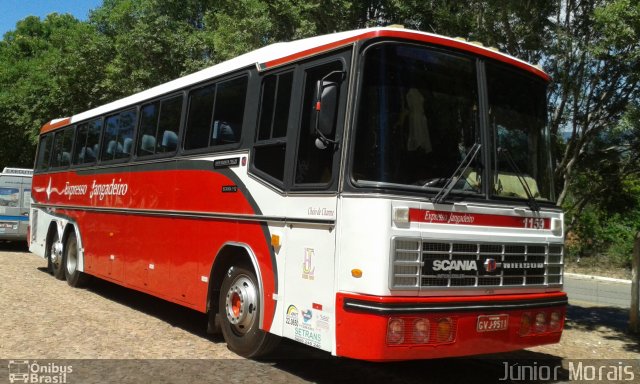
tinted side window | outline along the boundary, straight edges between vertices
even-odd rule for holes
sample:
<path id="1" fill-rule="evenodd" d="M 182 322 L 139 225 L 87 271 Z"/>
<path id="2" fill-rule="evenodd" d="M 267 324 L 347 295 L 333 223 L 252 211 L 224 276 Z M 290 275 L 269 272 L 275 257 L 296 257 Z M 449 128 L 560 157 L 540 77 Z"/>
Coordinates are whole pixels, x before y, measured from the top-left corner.
<path id="1" fill-rule="evenodd" d="M 182 107 L 182 96 L 177 96 L 172 98 L 151 103 L 143 106 L 141 110 L 140 125 L 137 154 L 140 156 L 146 156 L 158 153 L 167 153 L 176 151 Z"/>
<path id="2" fill-rule="evenodd" d="M 117 159 L 124 159 L 129 157 L 131 153 L 131 149 L 133 145 L 133 134 L 135 123 L 136 114 L 134 110 L 129 110 L 107 117 L 105 121 L 105 128 L 102 145 L 101 160 L 105 161 Z"/>
<path id="3" fill-rule="evenodd" d="M 75 150 L 73 160 L 73 164 L 86 164 L 95 162 L 97 158 L 100 133 L 102 125 L 102 121 L 98 119 L 78 125 L 77 129 Z"/>
<path id="4" fill-rule="evenodd" d="M 217 88 L 214 117 L 213 118 L 211 137 L 210 145 L 218 145 L 236 143 L 240 140 L 244 111 L 247 87 L 247 77 L 243 77 L 221 83 Z"/>
<path id="5" fill-rule="evenodd" d="M 286 146 L 286 136 L 290 105 L 293 79 L 293 72 L 289 72 L 280 74 L 268 76 L 264 78 L 262 86 L 259 123 L 253 161 L 255 168 L 271 176 L 280 181 L 284 180 L 284 173 Z"/>
<path id="6" fill-rule="evenodd" d="M 215 85 L 211 85 L 191 92 L 189 98 L 189 110 L 185 137 L 184 148 L 188 150 L 191 149 L 203 148 L 207 146 L 210 129 L 210 125 L 215 97 Z"/>
<path id="7" fill-rule="evenodd" d="M 51 167 L 65 167 L 71 165 L 71 154 L 73 142 L 74 127 L 70 127 L 63 130 L 56 132 L 54 137 L 53 154 L 51 161 Z"/>
<path id="8" fill-rule="evenodd" d="M 51 152 L 53 141 L 53 134 L 49 134 L 41 137 L 40 142 L 38 149 L 38 153 L 36 161 L 36 170 L 44 170 L 48 169 L 49 165 Z"/>
<path id="9" fill-rule="evenodd" d="M 210 146 L 229 144 L 240 142 L 248 80 L 246 76 L 211 85 L 192 91 L 189 96 L 189 110 L 187 120 L 184 144 L 185 150 L 203 148 Z"/>
<path id="10" fill-rule="evenodd" d="M 138 136 L 138 147 L 137 152 L 138 156 L 143 156 L 152 155 L 155 153 L 156 143 L 156 134 L 159 111 L 159 101 L 142 106 L 140 114 L 140 124 Z"/>
<path id="11" fill-rule="evenodd" d="M 158 143 L 157 152 L 174 152 L 177 148 L 177 142 L 182 110 L 183 98 L 182 95 L 161 101 L 161 106 L 157 137 L 156 138 L 156 142 Z"/>

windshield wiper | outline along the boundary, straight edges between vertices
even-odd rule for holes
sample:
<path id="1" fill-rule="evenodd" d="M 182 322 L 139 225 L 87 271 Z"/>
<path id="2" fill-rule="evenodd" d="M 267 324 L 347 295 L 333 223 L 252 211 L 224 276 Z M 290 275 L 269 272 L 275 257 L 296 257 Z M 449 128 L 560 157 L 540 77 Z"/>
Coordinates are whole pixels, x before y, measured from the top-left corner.
<path id="1" fill-rule="evenodd" d="M 471 163 L 477 155 L 481 147 L 481 144 L 475 143 L 470 150 L 463 159 L 461 163 L 453 173 L 447 180 L 445 185 L 433 199 L 433 203 L 437 204 L 443 201 L 448 195 L 466 171 Z"/>
<path id="2" fill-rule="evenodd" d="M 518 180 L 522 186 L 527 196 L 527 198 L 530 208 L 534 211 L 539 211 L 540 208 L 531 191 L 527 182 L 522 173 L 517 166 L 510 153 L 507 148 L 498 147 L 497 150 L 498 155 L 503 154 L 508 163 L 515 173 Z"/>

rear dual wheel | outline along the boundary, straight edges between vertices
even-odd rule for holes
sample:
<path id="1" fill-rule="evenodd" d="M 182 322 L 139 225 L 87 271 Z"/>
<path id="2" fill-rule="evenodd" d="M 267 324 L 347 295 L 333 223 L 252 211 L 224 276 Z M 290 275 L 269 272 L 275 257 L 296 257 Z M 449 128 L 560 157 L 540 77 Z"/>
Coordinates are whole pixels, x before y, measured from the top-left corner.
<path id="1" fill-rule="evenodd" d="M 219 310 L 221 330 L 230 350 L 244 357 L 257 357 L 264 356 L 273 350 L 277 345 L 280 339 L 276 336 L 260 329 L 259 325 L 261 301 L 261 295 L 255 273 L 251 270 L 243 267 L 235 266 L 229 269 L 222 283 L 219 300 Z"/>
<path id="2" fill-rule="evenodd" d="M 65 276 L 68 284 L 73 287 L 84 287 L 89 283 L 90 276 L 82 272 L 78 269 L 79 263 L 79 252 L 77 239 L 75 233 L 72 231 L 67 238 L 64 250 L 64 254 Z"/>
<path id="3" fill-rule="evenodd" d="M 52 238 L 48 251 L 48 255 L 47 260 L 48 264 L 47 266 L 48 270 L 56 279 L 63 280 L 65 279 L 64 258 L 63 251 L 63 247 L 58 235 L 57 231 L 55 231 Z"/>

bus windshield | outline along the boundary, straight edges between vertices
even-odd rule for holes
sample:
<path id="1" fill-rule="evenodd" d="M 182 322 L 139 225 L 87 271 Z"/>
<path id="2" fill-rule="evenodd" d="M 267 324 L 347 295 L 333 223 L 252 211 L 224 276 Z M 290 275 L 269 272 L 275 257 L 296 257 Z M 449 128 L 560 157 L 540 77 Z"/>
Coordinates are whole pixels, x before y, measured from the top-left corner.
<path id="1" fill-rule="evenodd" d="M 481 116 L 476 59 L 470 56 L 418 45 L 391 43 L 381 43 L 370 47 L 365 51 L 356 124 L 352 177 L 357 186 L 420 190 L 436 194 L 444 187 L 475 145 L 482 144 L 480 152 L 472 160 L 453 188 L 451 194 L 484 196 L 483 182 L 493 175 L 493 187 L 488 189 L 493 198 L 528 199 L 524 182 L 536 200 L 551 201 L 551 173 L 548 142 L 545 129 L 545 86 L 543 82 L 515 72 L 510 72 L 496 65 L 487 65 L 487 72 L 489 133 L 481 135 L 480 120 Z M 485 153 L 488 149 L 494 154 L 490 158 L 494 166 L 484 167 Z M 510 152 L 514 162 L 507 162 L 504 152 Z M 483 137 L 492 137 L 490 145 L 483 142 Z M 520 173 L 511 166 L 515 161 Z"/>

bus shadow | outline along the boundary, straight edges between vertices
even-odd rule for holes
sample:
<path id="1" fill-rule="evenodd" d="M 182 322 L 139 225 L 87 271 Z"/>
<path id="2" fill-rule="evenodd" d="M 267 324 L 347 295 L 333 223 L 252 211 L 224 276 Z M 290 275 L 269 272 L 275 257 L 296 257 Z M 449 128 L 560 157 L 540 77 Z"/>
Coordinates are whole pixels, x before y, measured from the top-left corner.
<path id="1" fill-rule="evenodd" d="M 28 253 L 28 246 L 26 242 L 27 241 L 6 241 L 0 240 L 0 252 L 11 252 Z"/>
<path id="2" fill-rule="evenodd" d="M 640 335 L 635 335 L 629 332 L 629 309 L 617 307 L 585 307 L 573 305 L 567 306 L 567 320 L 565 326 L 566 329 L 575 329 L 597 333 L 603 338 L 613 340 L 618 340 L 624 342 L 624 349 L 627 351 L 640 353 Z"/>
<path id="3" fill-rule="evenodd" d="M 322 383 L 382 382 L 387 383 L 465 383 L 525 382 L 531 382 L 524 377 L 518 379 L 518 367 L 538 367 L 547 366 L 556 375 L 543 382 L 568 381 L 569 373 L 562 365 L 562 358 L 547 354 L 523 350 L 509 353 L 469 357 L 399 362 L 376 363 L 335 357 L 328 353 L 284 338 L 281 343 L 269 357 L 258 362 L 296 377 L 303 381 Z M 158 319 L 199 337 L 210 339 L 214 342 L 224 342 L 220 336 L 213 337 L 206 332 L 207 319 L 206 315 L 185 307 L 100 279 L 94 278 L 87 289 L 93 293 L 120 304 Z M 46 267 L 39 267 L 39 272 L 48 273 Z"/>
<path id="4" fill-rule="evenodd" d="M 310 348 L 287 341 L 278 350 L 289 352 L 284 356 L 272 360 L 273 366 L 307 381 L 319 383 L 351 383 L 355 382 L 394 383 L 476 383 L 517 382 L 532 382 L 531 372 L 535 371 L 534 375 L 550 375 L 543 381 L 551 383 L 568 381 L 569 373 L 562 363 L 562 358 L 551 355 L 529 351 L 522 351 L 500 354 L 469 357 L 380 363 L 353 360 L 333 357 L 326 353 L 322 356 Z M 528 371 L 524 372 L 522 367 L 528 367 Z"/>
<path id="5" fill-rule="evenodd" d="M 92 278 L 87 289 L 93 293 L 109 300 L 156 318 L 173 326 L 200 337 L 212 339 L 214 341 L 218 341 L 223 339 L 217 337 L 213 337 L 206 332 L 207 316 L 199 312 L 183 306 L 169 302 L 142 292 L 127 288 L 108 281 L 97 278 Z M 41 270 L 48 273 L 47 268 L 38 268 Z"/>

